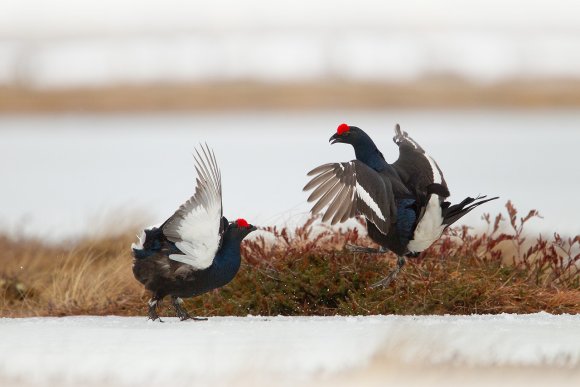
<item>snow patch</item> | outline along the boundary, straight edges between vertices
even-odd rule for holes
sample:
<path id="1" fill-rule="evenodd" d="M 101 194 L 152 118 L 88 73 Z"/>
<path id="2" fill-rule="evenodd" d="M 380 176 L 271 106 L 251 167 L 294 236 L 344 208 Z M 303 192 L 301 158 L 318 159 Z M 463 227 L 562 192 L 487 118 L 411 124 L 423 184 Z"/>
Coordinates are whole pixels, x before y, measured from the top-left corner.
<path id="1" fill-rule="evenodd" d="M 350 370 L 363 369 L 378 356 L 386 354 L 414 367 L 422 364 L 490 366 L 536 366 L 573 368 L 580 366 L 580 315 L 554 315 L 540 313 L 531 315 L 461 316 L 384 316 L 348 317 L 215 317 L 203 322 L 181 322 L 176 318 L 164 318 L 165 323 L 151 322 L 144 317 L 87 317 L 0 319 L 0 380 L 20 380 L 30 384 L 47 385 L 51 380 L 54 385 L 106 384 L 153 385 L 227 385 L 241 375 L 261 377 L 278 385 L 304 382 L 325 375 L 330 376 Z"/>

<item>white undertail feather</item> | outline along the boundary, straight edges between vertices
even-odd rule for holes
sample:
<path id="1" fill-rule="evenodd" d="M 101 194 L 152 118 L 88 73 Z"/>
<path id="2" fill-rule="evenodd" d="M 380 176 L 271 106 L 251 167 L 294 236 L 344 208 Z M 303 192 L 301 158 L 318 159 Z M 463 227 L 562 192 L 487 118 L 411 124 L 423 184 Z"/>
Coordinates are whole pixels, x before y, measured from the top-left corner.
<path id="1" fill-rule="evenodd" d="M 414 252 L 422 252 L 432 245 L 435 241 L 439 239 L 445 229 L 445 225 L 443 223 L 442 209 L 440 203 L 439 195 L 432 194 L 427 205 L 426 211 L 416 227 L 413 235 L 413 239 L 409 242 L 408 247 L 409 251 Z"/>
<path id="2" fill-rule="evenodd" d="M 144 228 L 139 235 L 136 235 L 138 242 L 136 243 L 132 243 L 131 248 L 134 249 L 138 250 L 142 250 L 145 242 L 146 240 L 146 236 L 145 231 L 151 230 L 155 228 L 157 228 L 161 226 L 160 222 L 159 224 L 149 226 Z"/>
<path id="3" fill-rule="evenodd" d="M 131 245 L 131 249 L 134 250 L 142 250 L 145 240 L 145 233 L 143 230 L 140 235 L 136 235 L 138 242 L 136 243 L 132 243 Z"/>

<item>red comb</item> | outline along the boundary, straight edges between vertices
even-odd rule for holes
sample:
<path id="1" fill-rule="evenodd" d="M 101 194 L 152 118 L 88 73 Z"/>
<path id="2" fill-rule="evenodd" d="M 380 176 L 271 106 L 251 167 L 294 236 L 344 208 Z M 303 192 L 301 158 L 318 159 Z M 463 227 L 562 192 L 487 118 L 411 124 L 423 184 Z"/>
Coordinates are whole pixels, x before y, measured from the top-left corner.
<path id="1" fill-rule="evenodd" d="M 349 131 L 350 130 L 349 126 L 345 123 L 343 123 L 339 125 L 337 129 L 337 133 L 338 135 L 342 135 L 344 133 Z"/>
<path id="2" fill-rule="evenodd" d="M 238 218 L 236 222 L 238 227 L 243 228 L 248 228 L 249 226 L 248 222 L 244 219 L 240 218 L 239 220 Z"/>

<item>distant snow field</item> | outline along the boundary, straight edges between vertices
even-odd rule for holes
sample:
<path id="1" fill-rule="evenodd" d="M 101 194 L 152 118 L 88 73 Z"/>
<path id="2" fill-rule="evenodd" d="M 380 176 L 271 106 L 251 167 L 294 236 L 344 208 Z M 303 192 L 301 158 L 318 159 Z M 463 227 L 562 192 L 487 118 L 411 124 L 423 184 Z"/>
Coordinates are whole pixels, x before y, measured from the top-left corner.
<path id="1" fill-rule="evenodd" d="M 431 75 L 456 77 L 486 84 L 514 79 L 580 78 L 580 59 L 577 48 L 580 43 L 578 2 L 567 0 L 508 0 L 436 1 L 414 0 L 391 2 L 377 0 L 309 1 L 274 2 L 263 0 L 194 2 L 181 0 L 104 0 L 89 2 L 59 0 L 57 13 L 53 2 L 37 0 L 3 0 L 0 4 L 0 85 L 23 85 L 40 88 L 85 87 L 140 83 L 236 81 L 284 82 L 338 79 L 357 81 L 413 81 Z"/>
<path id="2" fill-rule="evenodd" d="M 302 188 L 307 182 L 307 171 L 326 162 L 350 160 L 355 156 L 351 146 L 331 145 L 327 141 L 341 121 L 357 125 L 371 135 L 389 162 L 395 162 L 399 150 L 392 141 L 394 123 L 398 122 L 425 148 L 441 167 L 451 192 L 450 201 L 458 202 L 467 196 L 482 194 L 502 197 L 470 213 L 459 223 L 482 228 L 481 214 L 487 212 L 494 215 L 503 211 L 506 200 L 512 200 L 523 215 L 535 207 L 544 218 L 530 222 L 527 232 L 545 232 L 549 238 L 556 231 L 566 235 L 580 234 L 580 224 L 572 214 L 580 214 L 580 201 L 559 199 L 563 193 L 580 191 L 578 175 L 580 132 L 580 110 L 501 111 L 497 110 L 449 111 L 409 110 L 362 111 L 328 111 L 306 112 L 271 111 L 177 114 L 83 114 L 26 116 L 6 115 L 0 117 L 0 164 L 7 166 L 0 169 L 3 202 L 10 205 L 0 206 L 0 231 L 55 240 L 93 235 L 103 231 L 138 232 L 137 222 L 144 226 L 161 222 L 193 193 L 195 178 L 192 151 L 200 143 L 207 142 L 215 151 L 222 172 L 224 192 L 224 215 L 230 219 L 242 217 L 259 226 L 301 224 L 307 217 L 311 207 Z"/>
<path id="3" fill-rule="evenodd" d="M 0 385 L 167 385 L 171 386 L 202 385 L 377 385 L 400 383 L 407 385 L 482 385 L 499 382 L 524 385 L 580 385 L 580 316 L 540 314 L 529 315 L 459 316 L 281 317 L 215 317 L 203 322 L 181 322 L 174 318 L 166 318 L 165 323 L 151 322 L 142 317 L 87 317 L 0 319 Z"/>

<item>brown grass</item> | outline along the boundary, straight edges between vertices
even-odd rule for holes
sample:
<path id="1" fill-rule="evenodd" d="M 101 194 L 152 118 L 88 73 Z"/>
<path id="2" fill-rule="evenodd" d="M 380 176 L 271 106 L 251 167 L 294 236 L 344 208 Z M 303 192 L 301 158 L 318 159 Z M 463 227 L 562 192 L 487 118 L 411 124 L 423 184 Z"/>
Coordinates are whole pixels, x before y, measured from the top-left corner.
<path id="1" fill-rule="evenodd" d="M 137 85 L 125 85 L 103 88 L 41 90 L 22 87 L 0 87 L 0 112 L 51 112 L 86 111 L 106 112 L 241 109 L 333 109 L 340 108 L 363 109 L 408 108 L 480 108 L 484 107 L 523 108 L 550 107 L 580 107 L 580 82 L 573 80 L 522 80 L 486 85 L 470 83 L 459 79 L 442 77 L 425 79 L 412 83 L 351 83 L 338 80 L 315 83 L 266 84 L 253 82 L 173 85 L 169 84 Z"/>
<path id="2" fill-rule="evenodd" d="M 244 243 L 244 264 L 232 283 L 223 288 L 187 301 L 187 307 L 196 315 L 281 315 L 420 314 L 521 313 L 544 311 L 552 313 L 580 313 L 580 237 L 563 238 L 556 234 L 550 240 L 525 238 L 525 223 L 539 214 L 532 210 L 524 217 L 518 218 L 516 209 L 507 202 L 507 216 L 483 216 L 490 229 L 487 233 L 475 234 L 466 228 L 453 229 L 419 258 L 410 262 L 393 285 L 385 289 L 369 289 L 368 286 L 386 274 L 394 263 L 395 257 L 390 254 L 380 257 L 350 254 L 343 250 L 344 243 L 373 244 L 354 229 L 337 231 L 314 225 L 314 219 L 292 232 L 286 229 L 265 228 L 265 234 Z M 107 237 L 59 246 L 48 246 L 35 241 L 0 237 L 0 316 L 60 316 L 76 314 L 93 314 L 144 315 L 148 295 L 132 276 L 130 246 L 134 232 L 115 237 Z"/>
<path id="3" fill-rule="evenodd" d="M 78 314 L 131 314 L 128 310 L 140 307 L 144 292 L 140 285 L 132 278 L 131 267 L 131 257 L 127 247 L 130 242 L 129 237 L 111 237 L 100 240 L 85 240 L 70 246 L 48 246 L 32 240 L 12 240 L 4 237 L 0 239 L 0 248 L 4 251 L 1 258 L 3 268 L 0 275 L 0 314 L 7 316 L 47 316 L 60 316 Z"/>

